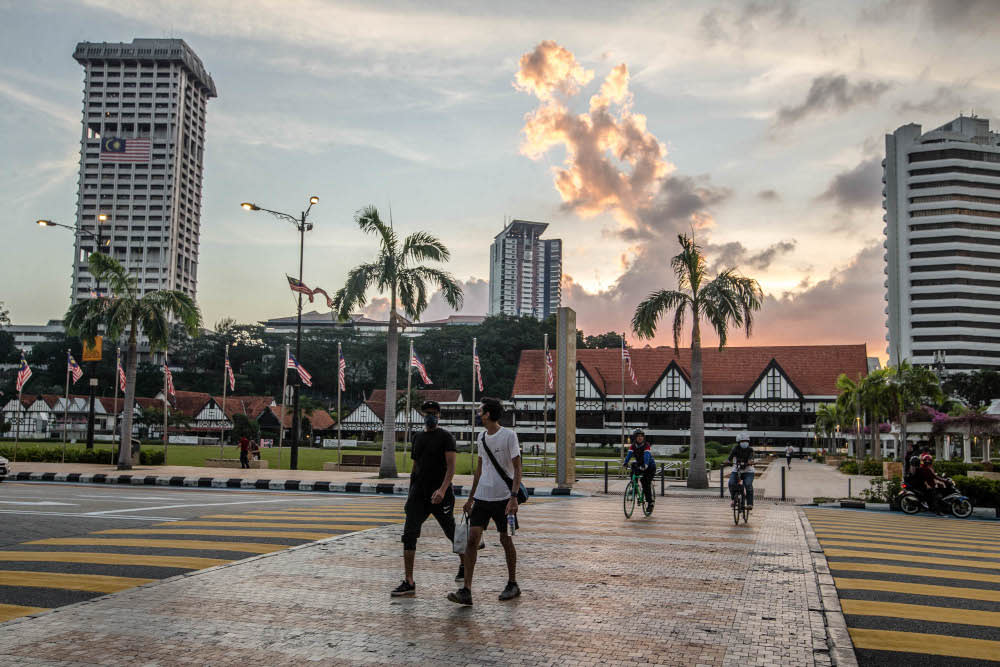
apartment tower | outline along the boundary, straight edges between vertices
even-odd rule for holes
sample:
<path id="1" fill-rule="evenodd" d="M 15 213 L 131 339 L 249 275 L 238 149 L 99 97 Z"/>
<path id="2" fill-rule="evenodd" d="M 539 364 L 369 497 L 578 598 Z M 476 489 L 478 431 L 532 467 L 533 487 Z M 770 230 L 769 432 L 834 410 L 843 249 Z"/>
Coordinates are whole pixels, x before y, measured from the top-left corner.
<path id="1" fill-rule="evenodd" d="M 120 262 L 136 277 L 142 292 L 168 288 L 196 297 L 206 108 L 207 100 L 217 96 L 215 85 L 196 53 L 181 39 L 135 39 L 130 43 L 78 43 L 73 56 L 84 68 L 84 93 L 77 223 L 82 232 L 76 235 L 71 302 L 95 296 L 98 288 L 88 270 L 87 257 L 97 246 Z"/>
<path id="2" fill-rule="evenodd" d="M 923 134 L 920 125 L 907 124 L 886 137 L 886 157 L 883 162 L 886 280 L 887 320 L 890 364 L 908 361 L 916 365 L 943 365 L 948 369 L 1000 368 L 1000 134 L 990 131 L 988 119 L 963 116 Z"/>
<path id="3" fill-rule="evenodd" d="M 489 313 L 517 316 L 529 316 L 542 319 L 556 312 L 561 302 L 562 248 L 560 239 L 540 239 L 548 224 L 514 219 L 495 238 L 491 246 L 490 279 L 490 302 Z"/>

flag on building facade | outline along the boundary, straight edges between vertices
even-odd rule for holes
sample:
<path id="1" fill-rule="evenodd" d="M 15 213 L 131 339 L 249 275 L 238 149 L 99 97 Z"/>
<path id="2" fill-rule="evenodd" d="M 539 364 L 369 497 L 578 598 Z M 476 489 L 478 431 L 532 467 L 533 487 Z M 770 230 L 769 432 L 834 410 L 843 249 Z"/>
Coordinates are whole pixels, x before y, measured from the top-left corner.
<path id="1" fill-rule="evenodd" d="M 481 367 L 478 352 L 474 350 L 474 356 L 473 360 L 474 370 L 478 387 L 479 392 L 481 393 L 484 391 L 484 387 L 481 372 Z"/>
<path id="2" fill-rule="evenodd" d="M 228 356 L 225 361 L 225 371 L 228 378 L 229 383 L 230 387 L 230 391 L 235 391 L 235 377 Z"/>
<path id="3" fill-rule="evenodd" d="M 71 353 L 68 353 L 68 367 L 74 384 L 83 377 L 83 371 L 77 362 L 76 362 Z"/>
<path id="4" fill-rule="evenodd" d="M 130 138 L 109 137 L 102 139 L 99 158 L 100 162 L 135 163 L 147 163 L 151 161 L 152 143 L 150 139 Z"/>
<path id="5" fill-rule="evenodd" d="M 171 372 L 168 366 L 164 362 L 163 368 L 165 375 L 167 391 L 167 396 L 175 396 L 175 392 Z"/>
<path id="6" fill-rule="evenodd" d="M 121 391 L 124 393 L 126 389 L 126 375 L 123 368 L 121 364 L 121 360 L 120 347 L 117 351 L 117 372 Z"/>
<path id="7" fill-rule="evenodd" d="M 346 391 L 346 362 L 342 353 L 342 350 L 338 350 L 339 354 L 338 367 L 338 382 L 340 391 Z"/>
<path id="8" fill-rule="evenodd" d="M 631 362 L 631 357 L 630 352 L 627 346 L 623 344 L 623 359 L 626 364 L 626 366 L 633 384 L 637 384 L 636 378 Z"/>
<path id="9" fill-rule="evenodd" d="M 293 292 L 297 292 L 308 296 L 310 302 L 314 302 L 313 290 L 309 288 L 301 281 L 286 274 L 286 276 L 290 288 Z"/>
<path id="10" fill-rule="evenodd" d="M 32 372 L 26 360 L 24 351 L 22 349 L 20 364 L 16 380 L 16 389 L 19 393 L 25 384 L 32 375 Z"/>
<path id="11" fill-rule="evenodd" d="M 545 357 L 546 370 L 547 388 L 550 389 L 554 388 L 554 372 L 552 356 L 550 351 L 546 351 L 546 359 Z"/>
<path id="12" fill-rule="evenodd" d="M 303 384 L 310 387 L 312 386 L 312 377 L 305 368 L 298 363 L 294 356 L 289 353 L 287 365 L 287 368 L 294 369 L 296 370 Z"/>
<path id="13" fill-rule="evenodd" d="M 426 369 L 423 363 L 419 358 L 414 349 L 410 361 L 410 366 L 417 369 L 422 381 L 425 385 L 429 385 L 433 384 L 427 373 Z"/>

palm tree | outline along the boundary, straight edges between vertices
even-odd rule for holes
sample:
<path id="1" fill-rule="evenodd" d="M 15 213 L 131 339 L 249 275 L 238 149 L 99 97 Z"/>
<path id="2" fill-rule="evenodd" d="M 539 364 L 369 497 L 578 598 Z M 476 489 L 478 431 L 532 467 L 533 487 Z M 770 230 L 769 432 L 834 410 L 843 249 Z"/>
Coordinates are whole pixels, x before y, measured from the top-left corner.
<path id="1" fill-rule="evenodd" d="M 671 266 L 677 278 L 679 289 L 654 291 L 637 306 L 632 322 L 633 332 L 641 338 L 651 338 L 655 335 L 658 321 L 665 313 L 673 312 L 673 339 L 676 354 L 678 350 L 686 316 L 689 310 L 692 320 L 691 345 L 691 421 L 690 471 L 687 484 L 693 488 L 707 488 L 708 482 L 705 461 L 702 358 L 701 347 L 701 319 L 707 320 L 719 337 L 719 350 L 727 344 L 729 326 L 744 328 L 748 338 L 752 331 L 753 313 L 761 307 L 763 296 L 759 283 L 754 279 L 743 276 L 732 269 L 726 269 L 709 282 L 706 273 L 706 260 L 699 245 L 686 235 L 678 235 L 681 252 L 671 259 Z"/>
<path id="2" fill-rule="evenodd" d="M 912 366 L 908 361 L 903 361 L 896 367 L 892 368 L 889 387 L 891 403 L 890 417 L 898 419 L 900 424 L 900 437 L 901 455 L 905 453 L 907 448 L 908 412 L 927 404 L 936 404 L 942 401 L 944 397 L 938 377 L 930 368 L 922 366 Z"/>
<path id="3" fill-rule="evenodd" d="M 107 282 L 110 296 L 78 301 L 68 309 L 63 322 L 68 334 L 78 336 L 91 345 L 102 327 L 110 340 L 119 340 L 127 333 L 126 389 L 123 400 L 123 417 L 121 423 L 121 442 L 118 469 L 132 469 L 131 440 L 137 359 L 137 341 L 140 331 L 148 338 L 151 350 L 166 349 L 171 317 L 179 322 L 190 336 L 198 335 L 202 315 L 193 299 L 181 291 L 157 290 L 141 294 L 137 279 L 118 261 L 102 253 L 92 253 L 89 259 L 89 272 L 99 282 Z"/>
<path id="4" fill-rule="evenodd" d="M 849 421 L 846 426 L 855 428 L 856 433 L 853 448 L 848 439 L 848 455 L 858 457 L 860 444 L 860 420 L 862 409 L 860 387 L 861 378 L 856 381 L 852 380 L 845 374 L 841 374 L 836 381 L 836 386 L 839 392 L 836 403 L 841 414 L 845 418 L 853 414 L 855 418 L 853 424 Z"/>
<path id="5" fill-rule="evenodd" d="M 816 411 L 815 428 L 818 432 L 823 434 L 826 439 L 833 439 L 837 431 L 837 426 L 841 423 L 840 413 L 835 403 L 833 404 L 825 404 L 818 406 Z M 836 453 L 836 443 L 834 440 L 834 446 L 829 448 Z"/>
<path id="6" fill-rule="evenodd" d="M 355 221 L 363 232 L 374 234 L 379 238 L 379 251 L 374 261 L 359 265 L 350 270 L 345 285 L 335 295 L 334 306 L 341 321 L 346 321 L 353 310 L 366 304 L 368 289 L 375 287 L 379 293 L 390 293 L 389 327 L 387 341 L 386 404 L 384 418 L 380 477 L 397 477 L 395 461 L 395 426 L 396 404 L 392 397 L 396 396 L 398 345 L 399 332 L 397 306 L 401 305 L 407 317 L 416 321 L 428 304 L 427 283 L 438 285 L 447 303 L 454 309 L 460 309 L 463 301 L 463 291 L 452 275 L 441 270 L 417 264 L 421 261 L 447 262 L 450 258 L 450 252 L 441 240 L 429 233 L 417 231 L 400 241 L 391 224 L 383 223 L 375 206 L 369 206 L 355 213 Z"/>

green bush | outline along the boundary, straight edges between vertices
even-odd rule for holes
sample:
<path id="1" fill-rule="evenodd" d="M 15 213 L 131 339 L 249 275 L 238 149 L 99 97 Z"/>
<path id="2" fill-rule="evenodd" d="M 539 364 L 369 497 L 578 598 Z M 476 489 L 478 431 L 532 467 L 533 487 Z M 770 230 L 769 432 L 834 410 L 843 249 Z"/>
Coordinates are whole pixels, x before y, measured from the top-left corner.
<path id="1" fill-rule="evenodd" d="M 854 459 L 845 459 L 839 464 L 838 468 L 842 473 L 850 475 L 859 474 L 859 467 L 857 461 Z"/>
<path id="2" fill-rule="evenodd" d="M 995 480 L 978 477 L 970 477 L 959 475 L 952 479 L 962 494 L 968 496 L 971 502 L 976 506 L 995 507 L 1000 506 L 1000 480 Z"/>
<path id="3" fill-rule="evenodd" d="M 818 454 L 818 453 L 814 455 L 813 460 L 818 463 L 824 463 L 825 461 L 825 456 L 822 454 Z"/>
<path id="4" fill-rule="evenodd" d="M 901 489 L 901 477 L 886 478 L 879 476 L 872 479 L 870 488 L 861 492 L 861 498 L 868 502 L 888 503 L 895 506 L 896 497 Z"/>
<path id="5" fill-rule="evenodd" d="M 960 476 L 966 476 L 970 470 L 984 470 L 983 464 L 977 463 L 967 463 L 960 461 L 954 461 L 936 460 L 933 465 L 936 472 L 940 474 L 944 474 L 950 477 Z"/>
<path id="6" fill-rule="evenodd" d="M 59 463 L 64 459 L 61 447 L 19 446 L 17 452 L 17 462 L 42 462 Z M 67 448 L 65 455 L 65 463 L 104 464 L 114 464 L 113 451 L 105 449 L 92 449 Z M 141 450 L 140 455 L 139 465 L 162 465 L 164 461 L 163 451 L 151 451 Z M 14 446 L 0 446 L 0 455 L 10 460 L 14 460 Z"/>
<path id="7" fill-rule="evenodd" d="M 880 476 L 884 470 L 881 462 L 867 456 L 860 465 L 860 474 L 867 475 Z"/>

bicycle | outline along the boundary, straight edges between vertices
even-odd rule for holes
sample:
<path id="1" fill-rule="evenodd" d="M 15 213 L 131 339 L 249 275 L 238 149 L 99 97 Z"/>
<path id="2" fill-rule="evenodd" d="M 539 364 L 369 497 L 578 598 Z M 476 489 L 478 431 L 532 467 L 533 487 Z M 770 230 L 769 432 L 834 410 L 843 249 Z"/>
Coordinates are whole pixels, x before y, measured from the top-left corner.
<path id="1" fill-rule="evenodd" d="M 748 521 L 749 511 L 747 505 L 746 489 L 743 480 L 742 471 L 737 476 L 737 481 L 736 494 L 734 500 L 733 513 L 734 523 L 738 526 L 741 516 L 745 525 Z M 738 468 L 734 466 L 734 472 Z"/>
<path id="2" fill-rule="evenodd" d="M 637 501 L 641 506 L 644 516 L 650 516 L 653 510 L 652 506 L 651 499 L 645 498 L 639 474 L 633 470 L 628 484 L 623 497 L 624 511 L 626 518 L 631 518 Z"/>

